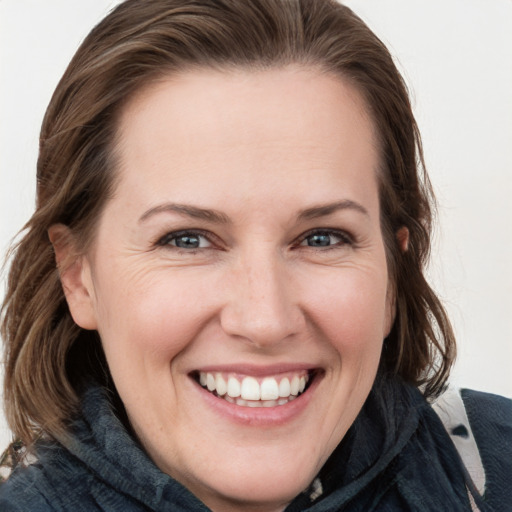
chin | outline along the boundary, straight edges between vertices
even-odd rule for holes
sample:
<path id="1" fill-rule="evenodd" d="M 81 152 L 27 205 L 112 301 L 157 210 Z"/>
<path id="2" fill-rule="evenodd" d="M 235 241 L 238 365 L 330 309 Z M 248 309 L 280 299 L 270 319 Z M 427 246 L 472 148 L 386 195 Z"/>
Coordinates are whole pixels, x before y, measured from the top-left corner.
<path id="1" fill-rule="evenodd" d="M 232 470 L 213 476 L 208 483 L 199 484 L 197 489 L 191 482 L 186 484 L 201 500 L 215 512 L 221 512 L 246 510 L 257 511 L 281 511 L 298 495 L 309 487 L 316 473 L 316 469 L 306 474 L 298 474 L 297 465 L 293 465 L 294 470 L 287 464 L 280 466 L 276 464 L 269 469 L 269 465 L 264 460 L 262 463 L 248 464 L 238 470 L 237 464 L 232 466 Z"/>

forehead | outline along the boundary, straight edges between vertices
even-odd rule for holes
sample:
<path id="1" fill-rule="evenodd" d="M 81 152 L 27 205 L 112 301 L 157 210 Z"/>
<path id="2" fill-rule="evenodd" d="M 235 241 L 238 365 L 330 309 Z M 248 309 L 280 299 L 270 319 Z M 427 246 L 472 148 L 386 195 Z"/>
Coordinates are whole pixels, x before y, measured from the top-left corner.
<path id="1" fill-rule="evenodd" d="M 197 133 L 204 131 L 217 132 L 219 127 L 246 117 L 247 123 L 240 136 L 268 134 L 271 138 L 273 127 L 286 128 L 291 137 L 306 133 L 310 136 L 313 128 L 318 138 L 328 135 L 328 131 L 340 116 L 353 120 L 352 130 L 367 129 L 373 132 L 373 126 L 364 98 L 348 80 L 316 67 L 305 67 L 297 65 L 289 65 L 283 68 L 255 69 L 234 68 L 220 69 L 200 68 L 168 75 L 143 86 L 124 107 L 119 123 L 121 135 L 127 137 L 146 122 L 173 125 L 170 135 L 176 135 L 190 129 Z M 315 109 L 314 120 L 308 114 Z M 363 126 L 360 122 L 363 118 L 365 122 Z"/>
<path id="2" fill-rule="evenodd" d="M 133 183 L 142 180 L 155 183 L 154 193 L 160 193 L 164 182 L 175 190 L 196 190 L 209 176 L 211 185 L 217 181 L 225 186 L 224 178 L 248 193 L 263 184 L 270 189 L 289 181 L 298 193 L 313 192 L 315 182 L 324 178 L 328 180 L 354 178 L 351 187 L 358 182 L 364 187 L 366 181 L 361 179 L 364 170 L 374 176 L 378 165 L 377 148 L 373 125 L 362 97 L 350 83 L 338 77 L 315 68 L 290 67 L 262 70 L 222 70 L 202 69 L 184 72 L 161 79 L 140 90 L 125 107 L 120 117 L 119 131 L 121 170 Z"/>

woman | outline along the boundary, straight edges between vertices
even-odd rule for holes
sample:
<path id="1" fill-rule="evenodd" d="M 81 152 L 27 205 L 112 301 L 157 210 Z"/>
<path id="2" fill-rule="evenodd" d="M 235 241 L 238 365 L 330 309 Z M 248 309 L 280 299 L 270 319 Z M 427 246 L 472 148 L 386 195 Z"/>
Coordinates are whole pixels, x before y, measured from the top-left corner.
<path id="1" fill-rule="evenodd" d="M 511 405 L 506 399 L 465 393 L 469 439 L 495 432 L 480 444 L 486 491 L 481 497 L 439 416 L 426 401 L 443 390 L 455 352 L 453 334 L 441 304 L 424 279 L 423 268 L 429 247 L 432 195 L 423 167 L 420 139 L 403 83 L 385 47 L 349 9 L 330 1 L 126 1 L 114 10 L 84 41 L 57 88 L 43 123 L 38 170 L 37 209 L 14 253 L 2 331 L 6 344 L 5 396 L 8 421 L 31 455 L 0 488 L 1 510 L 391 510 L 504 510 L 510 500 Z"/>

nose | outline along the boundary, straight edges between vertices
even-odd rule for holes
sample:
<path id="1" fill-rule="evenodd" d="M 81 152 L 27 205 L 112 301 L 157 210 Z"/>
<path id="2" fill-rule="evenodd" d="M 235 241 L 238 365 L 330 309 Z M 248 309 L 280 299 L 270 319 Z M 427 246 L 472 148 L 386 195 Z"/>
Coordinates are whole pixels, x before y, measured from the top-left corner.
<path id="1" fill-rule="evenodd" d="M 303 312 L 299 304 L 299 297 L 289 268 L 278 256 L 260 253 L 241 259 L 231 271 L 224 292 L 227 299 L 221 312 L 221 324 L 224 331 L 229 335 L 244 339 L 259 348 L 270 347 L 290 339 L 304 328 L 305 320 Z"/>

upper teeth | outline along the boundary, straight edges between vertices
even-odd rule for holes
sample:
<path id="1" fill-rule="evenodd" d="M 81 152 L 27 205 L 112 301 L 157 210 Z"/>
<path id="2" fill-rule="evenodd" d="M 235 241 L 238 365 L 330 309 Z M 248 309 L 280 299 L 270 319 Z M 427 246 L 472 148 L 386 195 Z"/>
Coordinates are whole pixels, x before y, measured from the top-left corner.
<path id="1" fill-rule="evenodd" d="M 240 398 L 253 401 L 260 400 L 277 400 L 281 398 L 288 398 L 303 392 L 308 381 L 308 376 L 306 372 L 302 372 L 281 378 L 277 377 L 266 377 L 260 380 L 250 376 L 246 376 L 241 379 L 233 375 L 225 376 L 220 373 L 200 372 L 199 377 L 200 384 L 211 392 L 215 392 L 220 396 L 228 396 L 232 398 Z"/>

